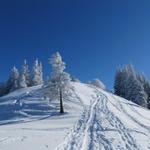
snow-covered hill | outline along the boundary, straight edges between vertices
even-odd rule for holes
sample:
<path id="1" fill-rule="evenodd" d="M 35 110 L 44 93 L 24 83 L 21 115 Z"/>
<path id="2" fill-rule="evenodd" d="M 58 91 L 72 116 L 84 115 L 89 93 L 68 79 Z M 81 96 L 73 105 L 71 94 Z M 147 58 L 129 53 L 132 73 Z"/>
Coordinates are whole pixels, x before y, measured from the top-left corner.
<path id="1" fill-rule="evenodd" d="M 124 99 L 102 90 L 82 83 L 73 83 L 74 91 L 69 99 L 65 99 L 65 114 L 61 115 L 59 113 L 59 104 L 57 101 L 53 101 L 49 104 L 47 100 L 43 99 L 43 90 L 40 86 L 28 88 L 14 92 L 0 99 L 0 150 L 49 150 L 101 150 L 103 149 L 108 150 L 115 149 L 125 150 L 127 149 L 132 150 L 136 150 L 140 149 L 145 150 L 150 149 L 150 111 Z"/>

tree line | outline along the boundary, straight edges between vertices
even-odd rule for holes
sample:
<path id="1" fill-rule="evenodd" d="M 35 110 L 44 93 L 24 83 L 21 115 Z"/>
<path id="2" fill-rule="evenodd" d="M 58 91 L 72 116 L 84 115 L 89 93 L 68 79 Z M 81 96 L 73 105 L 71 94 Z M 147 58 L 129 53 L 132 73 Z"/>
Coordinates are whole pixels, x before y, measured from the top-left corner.
<path id="1" fill-rule="evenodd" d="M 149 82 L 144 75 L 144 74 L 137 72 L 135 70 L 133 66 L 133 65 L 130 64 L 122 67 L 119 67 L 117 68 L 115 76 L 114 91 L 115 94 L 133 102 L 139 105 L 150 109 L 150 84 Z"/>
<path id="2" fill-rule="evenodd" d="M 23 65 L 21 71 L 18 71 L 18 70 L 15 66 L 11 69 L 9 77 L 6 83 L 1 84 L 0 89 L 0 96 L 2 96 L 14 91 L 18 89 L 34 86 L 40 85 L 44 85 L 42 87 L 44 90 L 44 95 L 49 97 L 49 99 L 54 100 L 59 100 L 60 104 L 60 113 L 64 113 L 63 100 L 64 97 L 67 97 L 70 90 L 71 88 L 72 90 L 71 81 L 70 83 L 71 80 L 76 82 L 79 81 L 77 78 L 73 77 L 70 76 L 70 74 L 64 71 L 66 67 L 66 65 L 63 61 L 61 55 L 58 53 L 60 52 L 57 52 L 51 56 L 49 60 L 49 64 L 51 65 L 51 69 L 52 69 L 49 79 L 44 81 L 43 78 L 42 63 L 37 60 L 39 59 L 36 59 L 33 65 L 32 73 L 30 72 L 29 67 L 26 60 L 25 60 Z"/>
<path id="3" fill-rule="evenodd" d="M 7 82 L 0 85 L 0 96 L 2 96 L 18 89 L 34 86 L 41 85 L 45 88 L 45 92 L 44 95 L 49 97 L 52 100 L 59 100 L 60 104 L 60 113 L 64 113 L 63 101 L 63 97 L 67 98 L 69 92 L 71 91 L 72 87 L 71 81 L 76 82 L 80 82 L 78 79 L 72 76 L 68 73 L 64 71 L 66 69 L 66 65 L 63 61 L 61 56 L 58 51 L 51 56 L 49 60 L 49 64 L 51 65 L 51 74 L 48 80 L 44 81 L 43 78 L 42 63 L 37 60 L 39 59 L 36 59 L 33 65 L 32 72 L 29 69 L 29 67 L 26 60 L 25 60 L 21 70 L 20 71 L 15 67 L 12 68 L 8 79 Z M 114 94 L 115 94 L 133 102 L 139 105 L 150 109 L 150 84 L 149 82 L 143 74 L 136 72 L 133 66 L 133 65 L 130 64 L 125 66 L 119 67 L 117 68 L 115 76 L 114 89 Z M 95 86 L 102 89 L 106 90 L 106 89 L 105 85 L 98 79 L 94 79 L 96 80 L 89 81 L 88 84 Z"/>
<path id="4" fill-rule="evenodd" d="M 33 65 L 32 73 L 30 72 L 29 67 L 26 60 L 24 60 L 24 64 L 22 66 L 21 70 L 19 71 L 15 66 L 11 69 L 10 74 L 7 81 L 5 83 L 1 83 L 0 88 L 0 96 L 6 95 L 7 94 L 18 89 L 34 86 L 39 85 L 43 83 L 43 78 L 42 63 L 37 60 L 39 59 L 36 59 Z"/>

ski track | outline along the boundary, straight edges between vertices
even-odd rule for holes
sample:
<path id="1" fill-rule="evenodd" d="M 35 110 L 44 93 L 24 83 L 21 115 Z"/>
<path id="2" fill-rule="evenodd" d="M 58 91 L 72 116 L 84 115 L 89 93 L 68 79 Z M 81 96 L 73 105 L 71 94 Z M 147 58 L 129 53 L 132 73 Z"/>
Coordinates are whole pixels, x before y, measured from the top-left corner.
<path id="1" fill-rule="evenodd" d="M 91 104 L 91 106 L 87 106 L 85 107 L 80 119 L 79 120 L 68 136 L 66 138 L 64 142 L 60 146 L 55 149 L 58 150 L 103 150 L 101 149 L 108 150 L 137 150 L 141 150 L 140 146 L 136 143 L 135 139 L 131 136 L 130 132 L 124 125 L 121 121 L 114 113 L 110 111 L 107 105 L 108 101 L 109 101 L 107 97 L 108 96 L 106 96 L 96 89 L 95 90 L 96 94 L 97 92 L 97 96 L 95 99 Z M 124 144 L 120 144 L 119 140 L 115 146 L 112 144 L 113 140 L 105 136 L 104 132 L 106 131 L 110 131 L 117 132 L 117 134 L 123 143 Z M 105 123 L 106 121 L 109 126 L 109 128 L 105 127 Z"/>
<path id="2" fill-rule="evenodd" d="M 150 127 L 143 124 L 129 114 L 124 108 L 121 103 L 121 102 L 118 101 L 119 106 L 126 116 L 127 116 L 138 125 L 143 128 L 148 130 L 148 131 L 150 135 Z M 136 113 L 137 115 L 138 113 L 137 112 L 139 111 L 137 111 L 133 108 L 130 107 L 130 109 Z M 113 97 L 115 100 L 117 99 L 113 96 Z"/>

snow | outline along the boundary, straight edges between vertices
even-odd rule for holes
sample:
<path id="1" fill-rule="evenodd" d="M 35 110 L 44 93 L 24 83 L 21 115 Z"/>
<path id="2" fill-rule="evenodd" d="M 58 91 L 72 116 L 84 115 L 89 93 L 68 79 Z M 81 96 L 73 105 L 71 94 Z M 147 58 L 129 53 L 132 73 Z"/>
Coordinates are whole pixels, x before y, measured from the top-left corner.
<path id="1" fill-rule="evenodd" d="M 92 102 L 90 95 L 88 100 L 91 104 L 87 105 L 87 98 L 83 100 L 83 104 L 85 101 L 85 110 L 81 116 L 78 122 L 74 127 L 66 138 L 64 142 L 56 149 L 59 150 L 79 150 L 77 149 L 86 150 L 95 150 L 99 149 L 99 150 L 103 149 L 107 150 L 112 149 L 116 150 L 117 149 L 124 150 L 128 149 L 135 150 L 141 149 L 145 150 L 150 149 L 150 134 L 149 136 L 150 130 L 149 126 L 150 120 L 144 116 L 150 114 L 150 110 L 144 109 L 145 113 L 141 117 L 140 111 L 141 109 L 143 113 L 143 108 L 137 105 L 122 98 L 118 97 L 99 88 L 93 87 L 94 92 L 92 98 L 93 98 Z M 81 85 L 77 84 L 79 94 L 87 93 L 82 90 L 88 88 L 88 92 L 92 89 L 86 85 Z M 133 110 L 137 107 L 140 109 L 137 111 Z M 85 98 L 84 96 L 81 98 Z M 127 108 L 131 108 L 127 110 Z"/>
<path id="2" fill-rule="evenodd" d="M 0 99 L 0 150 L 49 150 L 104 150 L 127 150 L 125 149 L 134 150 L 146 150 L 150 149 L 150 111 L 131 102 L 96 87 L 81 83 L 72 83 L 74 90 L 69 99 L 65 99 L 64 106 L 65 104 L 65 114 L 61 115 L 59 113 L 59 102 L 53 100 L 49 106 L 48 101 L 43 98 L 42 91 L 43 91 L 42 86 L 37 86 L 16 91 Z"/>

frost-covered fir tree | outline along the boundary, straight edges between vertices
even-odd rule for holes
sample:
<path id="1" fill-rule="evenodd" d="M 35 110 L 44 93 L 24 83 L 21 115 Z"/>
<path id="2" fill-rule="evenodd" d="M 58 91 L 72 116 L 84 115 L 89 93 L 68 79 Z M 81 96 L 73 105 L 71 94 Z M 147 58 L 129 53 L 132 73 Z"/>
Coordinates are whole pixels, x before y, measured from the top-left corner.
<path id="1" fill-rule="evenodd" d="M 136 78 L 136 73 L 134 69 L 133 65 L 129 64 L 129 65 L 124 66 L 123 70 L 122 68 L 124 74 L 123 75 L 123 81 L 124 81 L 121 86 L 121 90 L 124 90 L 124 95 L 125 93 L 124 98 L 132 100 L 133 99 L 132 97 L 136 98 L 134 97 L 136 96 L 132 96 L 133 94 L 132 89 L 134 84 L 132 83 L 136 83 L 138 80 Z"/>
<path id="2" fill-rule="evenodd" d="M 126 66 L 122 68 L 121 67 L 117 68 L 115 76 L 114 91 L 116 95 L 126 98 L 126 94 L 128 89 L 127 88 L 127 83 L 128 75 L 128 71 L 126 70 L 128 70 Z"/>
<path id="3" fill-rule="evenodd" d="M 147 108 L 147 95 L 145 91 L 144 92 L 144 88 L 138 80 L 135 82 L 134 81 L 132 86 L 134 87 L 130 90 L 132 90 L 131 101 L 132 101 L 139 105 Z"/>
<path id="4" fill-rule="evenodd" d="M 147 106 L 150 110 L 150 84 L 148 80 L 146 78 L 144 74 L 139 74 L 138 72 L 137 77 L 138 79 L 143 86 L 144 88 L 145 93 L 146 91 L 147 97 L 147 105 L 149 106 Z"/>
<path id="5" fill-rule="evenodd" d="M 138 80 L 136 72 L 135 73 L 134 68 L 130 68 L 130 66 L 126 66 L 128 67 L 127 69 L 128 73 L 126 85 L 126 94 L 125 98 L 132 101 L 141 106 L 146 107 L 147 107 L 147 95 L 145 91 L 142 83 Z"/>
<path id="6" fill-rule="evenodd" d="M 18 86 L 20 88 L 26 88 L 27 86 L 27 85 L 25 76 L 22 72 L 19 77 Z"/>
<path id="7" fill-rule="evenodd" d="M 68 73 L 64 72 L 64 70 L 66 67 L 65 63 L 62 60 L 62 58 L 58 52 L 56 52 L 56 53 L 52 55 L 53 56 L 49 59 L 49 63 L 50 63 L 52 67 L 52 71 L 50 80 L 49 85 L 50 89 L 49 90 L 51 97 L 52 98 L 58 99 L 60 102 L 60 113 L 64 113 L 63 99 L 68 93 L 71 87 L 70 81 L 71 79 L 70 80 L 70 75 Z"/>
<path id="8" fill-rule="evenodd" d="M 40 76 L 40 80 L 41 84 L 40 82 L 41 85 L 44 81 L 43 80 L 43 68 L 42 63 L 41 61 L 39 65 Z"/>
<path id="9" fill-rule="evenodd" d="M 121 91 L 121 82 L 123 82 L 123 76 L 122 78 L 123 72 L 122 74 L 122 70 L 119 66 L 119 68 L 117 68 L 115 76 L 114 89 L 114 93 L 119 96 L 122 96 Z"/>
<path id="10" fill-rule="evenodd" d="M 18 89 L 18 84 L 19 74 L 18 69 L 14 66 L 12 70 L 11 71 L 7 84 L 7 88 L 9 92 L 13 91 L 17 89 Z"/>
<path id="11" fill-rule="evenodd" d="M 104 84 L 102 83 L 103 82 L 98 79 L 93 79 L 95 80 L 89 81 L 89 84 L 93 85 L 100 88 L 105 90 L 106 88 Z"/>
<path id="12" fill-rule="evenodd" d="M 115 94 L 125 98 L 129 98 L 126 96 L 128 95 L 128 91 L 129 89 L 127 83 L 128 85 L 128 80 L 130 75 L 131 75 L 132 66 L 130 65 L 126 65 L 128 66 L 125 66 L 121 68 L 122 67 L 117 68 L 115 77 L 114 90 Z"/>
<path id="13" fill-rule="evenodd" d="M 31 85 L 31 81 L 29 68 L 27 62 L 25 58 L 24 63 L 22 67 L 22 71 L 21 74 L 24 74 L 26 85 L 29 86 Z"/>
<path id="14" fill-rule="evenodd" d="M 33 70 L 32 83 L 33 86 L 39 85 L 43 83 L 43 77 L 42 66 L 41 62 L 40 65 L 37 58 L 34 63 Z"/>

